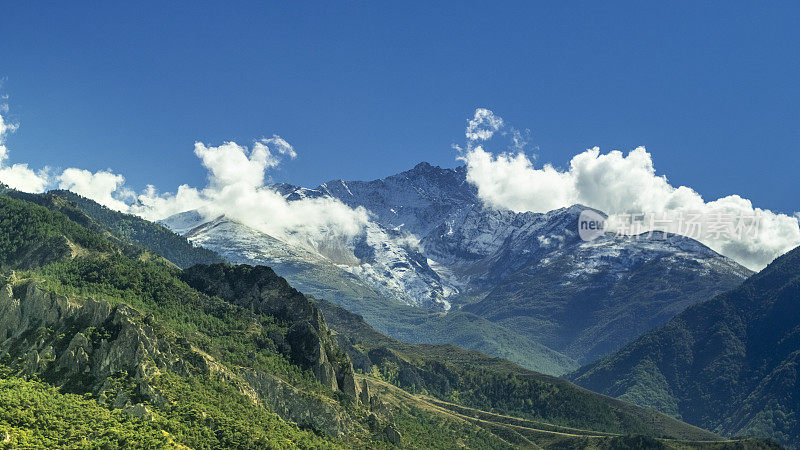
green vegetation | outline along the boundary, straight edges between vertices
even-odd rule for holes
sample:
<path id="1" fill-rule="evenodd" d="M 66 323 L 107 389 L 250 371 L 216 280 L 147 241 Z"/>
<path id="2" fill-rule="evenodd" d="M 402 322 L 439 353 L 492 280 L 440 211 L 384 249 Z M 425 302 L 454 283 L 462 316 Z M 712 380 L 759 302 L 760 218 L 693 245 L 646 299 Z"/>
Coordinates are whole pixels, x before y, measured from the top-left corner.
<path id="1" fill-rule="evenodd" d="M 525 335 L 470 313 L 454 311 L 444 315 L 401 303 L 395 299 L 384 296 L 362 283 L 354 280 L 352 275 L 332 263 L 321 261 L 306 263 L 276 261 L 270 264 L 273 269 L 291 282 L 294 287 L 308 295 L 324 298 L 361 315 L 380 332 L 408 342 L 427 344 L 448 344 L 502 357 L 529 369 L 553 375 L 560 375 L 576 369 L 579 365 L 576 361 L 536 342 Z M 252 264 L 256 263 L 242 253 L 224 255 L 232 261 Z"/>
<path id="2" fill-rule="evenodd" d="M 527 371 L 511 363 L 449 346 L 404 344 L 376 333 L 357 317 L 341 310 L 331 315 L 326 301 L 313 302 L 265 267 L 214 265 L 183 270 L 112 232 L 62 198 L 54 195 L 30 196 L 26 199 L 0 196 L 0 342 L 0 446 L 19 447 L 115 448 L 122 447 L 261 448 L 392 448 L 502 448 L 539 445 L 574 449 L 586 437 L 596 444 L 618 438 L 607 433 L 639 433 L 654 438 L 717 439 L 714 435 L 658 414 L 584 391 L 562 380 Z M 317 305 L 338 324 L 334 333 L 329 330 Z M 353 375 L 350 359 L 367 376 Z M 476 408 L 467 414 L 458 404 Z M 496 414 L 516 414 L 516 419 Z"/>
<path id="3" fill-rule="evenodd" d="M 276 449 L 297 448 L 335 448 L 344 445 L 308 431 L 302 430 L 263 408 L 254 407 L 252 400 L 236 390 L 235 386 L 217 377 L 181 377 L 167 373 L 156 378 L 153 384 L 167 394 L 166 401 L 175 406 L 163 409 L 163 417 L 158 424 L 165 430 L 175 436 L 175 440 L 192 448 L 200 449 L 223 448 L 272 448 Z"/>
<path id="4" fill-rule="evenodd" d="M 126 415 L 121 410 L 110 410 L 100 406 L 93 400 L 79 395 L 59 393 L 56 389 L 42 382 L 21 380 L 17 378 L 0 375 L 0 447 L 7 448 L 106 448 L 129 447 L 155 448 L 169 446 L 171 437 L 162 431 L 155 423 Z"/>
<path id="5" fill-rule="evenodd" d="M 49 249 L 46 247 L 56 242 L 62 242 L 64 237 L 73 243 L 79 245 L 85 249 L 100 252 L 111 252 L 114 248 L 108 240 L 68 219 L 63 215 L 51 211 L 46 208 L 5 196 L 0 196 L 0 255 L 0 267 L 23 265 L 27 262 L 20 259 L 24 256 L 30 256 L 38 251 L 44 252 L 51 250 L 52 259 L 62 256 L 59 249 Z"/>
<path id="6" fill-rule="evenodd" d="M 64 394 L 44 383 L 11 377 L 0 376 L 0 447 L 18 448 L 25 447 L 58 448 L 116 448 L 120 447 L 151 448 L 188 446 L 192 448 L 335 448 L 341 445 L 287 423 L 276 415 L 262 408 L 254 408 L 251 400 L 235 390 L 233 386 L 216 378 L 191 377 L 187 379 L 165 373 L 155 380 L 155 385 L 168 395 L 167 400 L 176 406 L 158 411 L 149 419 L 139 418 L 120 410 L 111 410 L 101 406 L 88 395 Z"/>
<path id="7" fill-rule="evenodd" d="M 446 315 L 430 314 L 423 320 L 418 319 L 419 307 L 407 318 L 398 314 L 393 317 L 392 323 L 385 326 L 391 330 L 390 334 L 398 339 L 423 344 L 449 344 L 487 354 L 494 355 L 521 365 L 531 370 L 558 376 L 576 369 L 579 365 L 576 361 L 537 342 L 527 336 L 497 324 L 477 315 L 459 310 L 450 312 Z"/>
<path id="8" fill-rule="evenodd" d="M 122 255 L 115 255 L 110 257 L 80 257 L 56 262 L 30 273 L 31 278 L 41 277 L 44 289 L 66 296 L 82 298 L 99 297 L 114 304 L 126 304 L 157 320 L 157 324 L 165 335 L 184 338 L 186 345 L 193 345 L 231 367 L 250 366 L 279 376 L 294 384 L 317 390 L 323 390 L 310 374 L 292 364 L 276 350 L 287 330 L 286 325 L 277 322 L 272 316 L 255 316 L 249 311 L 232 305 L 218 298 L 206 296 L 192 289 L 178 278 L 180 271 L 168 266 L 148 261 L 133 260 Z"/>
<path id="9" fill-rule="evenodd" d="M 323 300 L 316 300 L 330 326 L 338 332 L 337 337 L 341 346 L 347 350 L 356 367 L 365 372 L 371 371 L 382 379 L 412 392 L 429 394 L 439 399 L 482 410 L 563 426 L 619 433 L 637 433 L 679 437 L 685 439 L 716 439 L 713 434 L 684 424 L 665 415 L 632 407 L 627 403 L 611 401 L 607 398 L 576 387 L 561 379 L 526 370 L 505 360 L 450 346 L 445 346 L 403 343 L 376 332 L 359 316 Z"/>
<path id="10" fill-rule="evenodd" d="M 410 406 L 407 411 L 401 411 L 395 415 L 395 421 L 396 427 L 404 431 L 403 442 L 400 446 L 404 446 L 422 449 L 441 449 L 457 447 L 472 448 L 511 448 L 509 444 L 501 440 L 489 430 L 460 421 L 450 419 L 429 412 L 414 406 Z"/>
<path id="11" fill-rule="evenodd" d="M 130 214 L 121 213 L 110 209 L 93 201 L 69 191 L 59 190 L 48 193 L 62 198 L 72 203 L 79 209 L 109 231 L 122 238 L 146 248 L 153 252 L 162 256 L 183 269 L 196 264 L 207 264 L 225 262 L 222 258 L 213 251 L 200 247 L 196 247 L 185 238 L 174 233 L 161 225 L 151 222 Z"/>
<path id="12" fill-rule="evenodd" d="M 58 236 L 77 243 L 86 251 L 71 258 L 63 257 L 40 267 L 14 273 L 15 292 L 22 292 L 30 282 L 35 282 L 44 290 L 74 299 L 101 298 L 113 305 L 130 305 L 142 314 L 142 323 L 154 327 L 163 343 L 185 354 L 185 365 L 194 375 L 180 376 L 168 371 L 145 381 L 150 389 L 157 389 L 159 401 L 153 404 L 139 393 L 142 381 L 123 374 L 113 382 L 111 378 L 101 383 L 106 387 L 101 394 L 105 406 L 111 404 L 123 393 L 153 409 L 154 429 L 164 430 L 178 443 L 196 448 L 245 447 L 249 448 L 328 447 L 336 443 L 312 432 L 300 430 L 240 392 L 236 373 L 243 367 L 268 373 L 313 395 L 334 399 L 333 392 L 316 382 L 312 374 L 291 363 L 279 350 L 287 326 L 270 316 L 258 315 L 217 298 L 209 297 L 190 288 L 178 278 L 180 271 L 158 259 L 134 259 L 122 253 L 109 238 L 100 232 L 79 226 L 61 214 L 21 200 L 0 196 L 0 213 L 12 232 L 0 233 L 5 243 L 3 254 L 10 260 L 20 253 L 14 244 Z M 79 445 L 82 431 L 65 422 L 64 443 L 50 442 L 42 430 L 26 434 L 38 445 Z M 56 331 L 40 328 L 37 334 L 52 341 L 57 353 L 76 333 L 75 325 L 66 324 Z M 83 333 L 95 348 L 103 347 L 103 342 L 119 338 L 112 325 L 84 328 Z M 89 387 L 98 381 L 87 379 L 83 388 L 72 380 L 61 379 L 61 371 L 48 370 L 40 374 L 44 379 L 64 386 L 68 391 L 90 394 Z M 224 366 L 226 381 L 202 368 L 209 365 L 187 353 L 193 347 Z M 25 354 L 15 359 L 13 353 L 4 359 L 15 373 L 24 370 Z M 111 414 L 108 408 L 88 400 L 75 407 L 89 407 Z M 46 403 L 42 414 L 54 414 Z M 109 440 L 116 425 L 109 422 Z M 120 427 L 120 439 L 127 439 L 124 428 Z M 20 343 L 11 347 L 12 352 L 20 351 Z M 108 420 L 120 415 L 118 410 Z M 109 446 L 126 445 L 122 442 Z"/>

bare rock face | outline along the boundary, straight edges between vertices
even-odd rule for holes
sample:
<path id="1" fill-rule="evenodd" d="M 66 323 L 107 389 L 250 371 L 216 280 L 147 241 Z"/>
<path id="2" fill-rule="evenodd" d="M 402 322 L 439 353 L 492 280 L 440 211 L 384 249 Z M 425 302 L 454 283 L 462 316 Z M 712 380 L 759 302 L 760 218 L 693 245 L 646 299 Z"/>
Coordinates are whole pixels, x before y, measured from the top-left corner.
<path id="1" fill-rule="evenodd" d="M 69 377 L 75 376 L 81 373 L 89 371 L 89 355 L 92 351 L 92 345 L 83 333 L 78 332 L 70 342 L 67 348 L 58 359 L 55 366 L 64 376 Z M 39 370 L 34 369 L 31 373 L 34 373 Z M 35 350 L 30 354 L 36 354 Z M 30 371 L 31 367 L 26 368 Z"/>
<path id="2" fill-rule="evenodd" d="M 370 403 L 371 397 L 368 383 L 366 379 L 362 379 L 361 388 L 360 399 L 361 403 L 368 406 Z"/>
<path id="3" fill-rule="evenodd" d="M 0 288 L 0 359 L 14 367 L 14 361 L 21 357 L 25 364 L 16 366 L 21 373 L 28 375 L 37 374 L 53 384 L 69 391 L 100 393 L 107 378 L 123 372 L 143 383 L 153 372 L 173 367 L 179 359 L 165 342 L 158 339 L 152 327 L 144 324 L 143 315 L 126 305 L 113 307 L 107 302 L 90 299 L 79 303 L 54 294 L 45 292 L 33 283 L 17 287 L 17 293 L 9 284 Z"/>
<path id="4" fill-rule="evenodd" d="M 330 387 L 333 391 L 339 388 L 335 371 L 329 360 L 321 338 L 318 331 L 307 321 L 300 321 L 291 326 L 286 336 L 286 341 L 290 345 L 292 354 L 292 360 L 300 366 L 311 368 L 314 373 L 316 378 L 324 385 Z"/>
<path id="5" fill-rule="evenodd" d="M 348 363 L 348 367 L 343 371 L 340 386 L 341 391 L 357 404 L 360 401 L 361 391 L 360 387 L 357 383 L 354 376 L 352 365 Z"/>

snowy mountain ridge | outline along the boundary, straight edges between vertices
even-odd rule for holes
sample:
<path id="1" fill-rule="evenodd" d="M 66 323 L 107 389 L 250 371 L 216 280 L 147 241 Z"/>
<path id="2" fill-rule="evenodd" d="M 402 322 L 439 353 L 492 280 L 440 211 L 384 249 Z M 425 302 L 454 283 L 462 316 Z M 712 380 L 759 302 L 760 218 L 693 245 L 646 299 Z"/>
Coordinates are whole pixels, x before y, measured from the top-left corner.
<path id="1" fill-rule="evenodd" d="M 204 217 L 197 211 L 184 212 L 162 220 L 163 224 L 197 244 L 216 251 L 231 262 L 269 265 L 303 292 L 331 300 L 385 324 L 392 322 L 394 305 L 405 305 L 435 314 L 461 308 L 542 340 L 539 331 L 547 321 L 559 321 L 576 298 L 598 298 L 600 303 L 583 309 L 598 310 L 596 318 L 586 318 L 588 325 L 607 320 L 603 305 L 621 312 L 628 306 L 618 292 L 636 292 L 635 283 L 645 285 L 654 279 L 654 267 L 664 271 L 666 281 L 680 287 L 681 281 L 711 275 L 707 284 L 700 280 L 691 293 L 678 290 L 645 306 L 643 325 L 663 322 L 703 295 L 737 285 L 751 272 L 693 239 L 657 233 L 644 237 L 607 235 L 586 243 L 578 235 L 578 216 L 587 208 L 579 204 L 545 213 L 517 212 L 487 208 L 478 196 L 476 188 L 466 180 L 466 168 L 444 169 L 422 162 L 410 170 L 375 181 L 331 181 L 312 189 L 282 183 L 271 186 L 290 202 L 304 198 L 333 198 L 353 208 L 363 208 L 370 214 L 367 224 L 351 242 L 333 242 L 335 257 L 328 249 L 312 248 L 286 237 L 270 236 L 225 217 Z M 601 349 L 573 349 L 575 342 L 552 341 L 544 344 L 575 359 L 616 347 L 618 342 L 608 343 Z M 554 304 L 546 306 L 536 304 L 540 292 Z M 515 298 L 514 311 L 504 306 L 505 298 Z M 526 321 L 510 320 L 508 314 L 520 317 L 536 316 Z M 414 319 L 397 327 L 413 327 L 420 319 Z"/>
<path id="2" fill-rule="evenodd" d="M 332 197 L 353 208 L 362 207 L 369 211 L 371 219 L 347 251 L 353 255 L 327 259 L 379 293 L 407 304 L 446 311 L 451 307 L 449 298 L 460 294 L 482 292 L 506 276 L 535 260 L 544 265 L 554 257 L 550 253 L 579 252 L 587 262 L 614 259 L 613 255 L 627 254 L 613 264 L 601 264 L 607 271 L 624 272 L 632 261 L 647 260 L 649 251 L 672 252 L 678 259 L 717 260 L 721 269 L 744 274 L 738 265 L 691 239 L 678 237 L 660 239 L 657 233 L 649 239 L 636 239 L 629 237 L 603 237 L 597 242 L 582 242 L 577 235 L 577 217 L 586 207 L 579 205 L 543 213 L 518 213 L 484 207 L 474 186 L 467 182 L 465 168 L 444 169 L 421 162 L 412 169 L 383 179 L 368 181 L 333 180 L 311 189 L 280 183 L 272 187 L 290 201 L 305 198 Z M 209 220 L 196 211 L 189 211 L 164 219 L 162 223 L 174 231 L 235 260 L 245 259 L 264 264 L 293 259 L 319 262 L 325 252 L 308 250 L 298 243 L 250 230 L 242 224 L 222 226 L 230 218 L 220 217 Z M 592 248 L 602 250 L 604 256 L 592 255 Z M 249 255 L 244 258 L 233 256 L 236 251 Z"/>
<path id="3" fill-rule="evenodd" d="M 346 255 L 342 256 L 343 251 L 337 251 L 337 257 L 332 258 L 328 249 L 313 251 L 300 242 L 280 239 L 223 216 L 208 220 L 196 211 L 189 211 L 166 218 L 161 223 L 176 232 L 183 235 L 195 244 L 211 249 L 217 249 L 219 254 L 232 263 L 260 264 L 274 266 L 288 265 L 299 266 L 303 265 L 322 266 L 349 273 L 361 283 L 383 296 L 391 298 L 408 305 L 446 311 L 451 307 L 446 297 L 457 291 L 451 286 L 444 285 L 438 273 L 432 269 L 427 258 L 419 251 L 418 244 L 414 237 L 396 230 L 386 229 L 373 222 L 368 223 L 363 231 L 352 244 L 344 243 Z M 313 288 L 310 293 L 320 295 Z M 298 281 L 298 285 L 304 285 L 303 281 Z M 290 279 L 291 275 L 283 275 Z"/>

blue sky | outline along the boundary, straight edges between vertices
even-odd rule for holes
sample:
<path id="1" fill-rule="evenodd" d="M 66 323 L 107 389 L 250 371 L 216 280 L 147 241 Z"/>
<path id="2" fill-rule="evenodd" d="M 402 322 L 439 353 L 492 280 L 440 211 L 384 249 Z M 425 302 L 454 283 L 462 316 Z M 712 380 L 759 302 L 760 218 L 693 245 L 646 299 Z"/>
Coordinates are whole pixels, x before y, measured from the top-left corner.
<path id="1" fill-rule="evenodd" d="M 660 174 L 666 174 L 673 185 L 690 185 L 708 200 L 734 193 L 752 199 L 755 205 L 790 214 L 797 211 L 800 128 L 800 5 L 796 2 L 576 2 L 438 2 L 282 2 L 186 3 L 174 5 L 142 1 L 93 5 L 81 2 L 12 2 L 0 6 L 0 93 L 7 95 L 8 117 L 21 126 L 7 141 L 13 162 L 27 162 L 32 166 L 82 167 L 93 170 L 108 168 L 123 174 L 134 189 L 149 183 L 170 191 L 179 183 L 201 185 L 207 175 L 192 152 L 195 140 L 215 145 L 231 139 L 243 144 L 277 133 L 294 145 L 299 157 L 272 173 L 274 180 L 312 186 L 332 178 L 373 179 L 404 170 L 423 160 L 451 168 L 457 164 L 451 143 L 464 143 L 464 125 L 477 107 L 488 107 L 518 128 L 529 128 L 537 160 L 562 166 L 583 149 L 599 145 L 603 151 L 646 145 Z"/>

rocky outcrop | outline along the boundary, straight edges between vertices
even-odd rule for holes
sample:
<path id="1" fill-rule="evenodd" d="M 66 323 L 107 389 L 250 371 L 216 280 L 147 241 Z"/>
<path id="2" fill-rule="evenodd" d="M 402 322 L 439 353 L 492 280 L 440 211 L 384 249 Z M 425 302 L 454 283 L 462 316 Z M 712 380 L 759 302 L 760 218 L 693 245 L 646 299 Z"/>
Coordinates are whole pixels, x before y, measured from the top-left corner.
<path id="1" fill-rule="evenodd" d="M 370 401 L 371 399 L 369 387 L 368 382 L 364 379 L 363 378 L 361 384 L 360 401 L 365 405 L 370 405 Z"/>
<path id="2" fill-rule="evenodd" d="M 272 375 L 246 369 L 242 374 L 245 381 L 257 392 L 258 396 L 280 416 L 289 418 L 303 427 L 321 431 L 327 434 L 340 436 L 353 431 L 355 424 L 333 400 L 323 398 L 302 391 Z"/>
<path id="3" fill-rule="evenodd" d="M 14 367 L 22 374 L 39 376 L 51 383 L 68 391 L 101 393 L 108 378 L 125 374 L 142 383 L 160 370 L 170 369 L 185 371 L 180 360 L 165 342 L 157 338 L 154 329 L 145 323 L 144 317 L 137 311 L 126 305 L 112 306 L 107 302 L 90 299 L 78 302 L 42 290 L 32 282 L 13 289 L 9 284 L 0 288 L 0 361 Z M 143 395 L 150 389 L 140 385 L 136 395 Z"/>
<path id="4" fill-rule="evenodd" d="M 335 391 L 340 391 L 355 403 L 361 402 L 361 387 L 355 382 L 353 366 L 349 358 L 332 337 L 320 310 L 305 295 L 294 289 L 282 278 L 278 276 L 269 267 L 259 266 L 214 264 L 210 265 L 197 265 L 185 270 L 182 275 L 183 280 L 196 289 L 209 295 L 217 296 L 229 302 L 257 313 L 274 317 L 289 327 L 285 337 L 290 359 L 301 367 L 311 370 L 319 382 Z"/>
<path id="5" fill-rule="evenodd" d="M 242 393 L 286 419 L 330 435 L 340 436 L 356 426 L 341 405 L 331 398 L 304 391 L 273 375 L 250 369 L 234 372 L 183 338 L 167 339 L 153 326 L 145 315 L 125 304 L 115 306 L 103 300 L 75 300 L 44 291 L 34 283 L 0 285 L 0 363 L 11 367 L 21 375 L 35 375 L 67 392 L 94 394 L 98 401 L 136 417 L 151 417 L 151 410 L 143 404 L 164 405 L 163 396 L 151 382 L 153 376 L 168 370 L 179 375 L 201 374 L 219 376 L 235 385 Z M 329 349 L 324 344 L 326 334 L 321 334 L 311 323 L 300 321 L 286 336 L 299 361 L 304 359 L 329 388 L 341 390 L 356 402 L 364 396 L 354 379 L 352 365 L 345 370 L 328 360 Z M 118 390 L 120 378 L 133 389 Z"/>
<path id="6" fill-rule="evenodd" d="M 295 323 L 289 329 L 286 336 L 286 341 L 291 349 L 291 357 L 294 362 L 303 367 L 310 368 L 320 382 L 333 390 L 338 390 L 339 386 L 336 373 L 333 366 L 328 358 L 323 339 L 318 330 L 307 321 L 303 320 Z"/>

